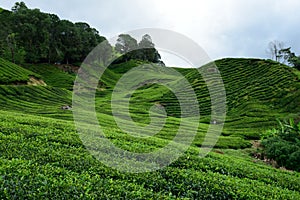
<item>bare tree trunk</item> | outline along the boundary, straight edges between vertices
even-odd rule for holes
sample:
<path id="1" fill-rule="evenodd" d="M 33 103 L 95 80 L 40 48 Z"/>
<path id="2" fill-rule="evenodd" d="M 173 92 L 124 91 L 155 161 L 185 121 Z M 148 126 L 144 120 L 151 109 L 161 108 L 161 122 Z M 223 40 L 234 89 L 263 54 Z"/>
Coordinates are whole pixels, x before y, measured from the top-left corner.
<path id="1" fill-rule="evenodd" d="M 15 55 L 14 48 L 11 48 L 11 50 L 12 62 L 15 63 Z"/>
<path id="2" fill-rule="evenodd" d="M 14 34 L 10 34 L 8 35 L 6 41 L 7 39 L 7 44 L 11 52 L 12 62 L 15 63 L 15 48 L 14 50 L 15 43 L 14 38 Z"/>
<path id="3" fill-rule="evenodd" d="M 282 50 L 284 46 L 284 43 L 282 42 L 280 42 L 276 40 L 271 42 L 270 41 L 267 51 L 267 53 L 270 54 L 273 60 L 275 59 L 275 61 L 280 62 L 280 60 L 282 57 L 282 56 L 280 52 L 281 48 Z"/>

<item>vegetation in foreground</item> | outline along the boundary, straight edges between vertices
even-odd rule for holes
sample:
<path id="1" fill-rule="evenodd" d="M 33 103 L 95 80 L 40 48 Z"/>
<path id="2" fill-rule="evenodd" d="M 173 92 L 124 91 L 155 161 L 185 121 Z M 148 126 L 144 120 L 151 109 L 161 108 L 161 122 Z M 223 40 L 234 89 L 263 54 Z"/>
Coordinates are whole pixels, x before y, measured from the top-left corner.
<path id="1" fill-rule="evenodd" d="M 205 199 L 299 199 L 300 195 L 300 177 L 299 173 L 280 170 L 259 162 L 254 162 L 253 158 L 236 150 L 232 150 L 223 154 L 211 152 L 206 158 L 199 158 L 199 148 L 191 147 L 179 160 L 167 167 L 156 172 L 136 174 L 121 173 L 105 166 L 90 155 L 81 142 L 76 132 L 72 121 L 61 120 L 0 111 L 1 127 L 1 152 L 0 171 L 1 177 L 0 182 L 1 198 L 5 199 L 44 198 L 74 199 L 107 198 L 113 199 L 118 198 L 136 198 L 140 199 L 151 198 L 155 199 L 159 198 L 170 199 L 180 198 Z M 107 125 L 102 128 L 114 136 L 109 138 L 125 149 L 136 151 L 135 145 L 127 146 L 129 142 L 133 144 L 137 141 L 130 141 L 121 133 L 117 131 L 112 132 L 111 126 Z M 144 143 L 143 146 L 153 147 L 160 146 L 160 139 L 152 142 Z M 105 116 L 100 119 L 105 120 Z"/>
<path id="2" fill-rule="evenodd" d="M 288 169 L 293 170 L 300 172 L 300 164 L 299 166 L 300 158 L 300 123 L 295 123 L 293 119 L 290 119 L 288 124 L 287 122 L 283 123 L 279 120 L 279 127 L 276 129 L 274 128 L 266 132 L 262 135 L 262 139 L 263 153 L 262 157 L 266 157 L 274 161 L 277 167 L 284 167 Z"/>

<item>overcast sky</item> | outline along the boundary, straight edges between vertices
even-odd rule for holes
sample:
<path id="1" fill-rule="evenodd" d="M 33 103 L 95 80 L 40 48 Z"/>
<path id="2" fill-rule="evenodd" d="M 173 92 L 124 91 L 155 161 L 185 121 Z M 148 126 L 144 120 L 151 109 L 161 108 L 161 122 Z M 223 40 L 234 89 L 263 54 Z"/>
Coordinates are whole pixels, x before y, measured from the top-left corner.
<path id="1" fill-rule="evenodd" d="M 212 59 L 216 59 L 226 57 L 252 57 L 267 58 L 266 49 L 270 41 L 276 40 L 283 41 L 287 46 L 291 46 L 296 53 L 300 53 L 300 29 L 299 25 L 300 21 L 300 0 L 186 0 L 84 0 L 46 0 L 23 0 L 29 8 L 38 8 L 42 11 L 56 14 L 62 19 L 67 19 L 74 22 L 81 21 L 87 22 L 92 26 L 99 30 L 101 34 L 108 38 L 115 36 L 121 33 L 140 28 L 160 28 L 167 29 L 178 32 L 187 36 L 199 44 L 207 53 Z M 14 4 L 14 0 L 1 0 L 0 6 L 7 9 L 11 9 Z M 167 64 L 172 65 L 180 65 L 181 63 L 173 57 L 165 57 Z"/>

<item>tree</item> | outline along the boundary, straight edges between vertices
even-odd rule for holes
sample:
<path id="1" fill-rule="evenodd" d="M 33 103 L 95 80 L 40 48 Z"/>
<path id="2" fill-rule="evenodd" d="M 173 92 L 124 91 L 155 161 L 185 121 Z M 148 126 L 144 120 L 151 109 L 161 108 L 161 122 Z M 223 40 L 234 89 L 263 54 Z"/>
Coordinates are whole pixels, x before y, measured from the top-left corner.
<path id="1" fill-rule="evenodd" d="M 132 37 L 128 34 L 120 34 L 118 37 L 117 42 L 115 46 L 115 50 L 120 53 L 123 54 L 125 54 L 138 48 L 137 40 Z"/>
<path id="2" fill-rule="evenodd" d="M 51 21 L 49 15 L 43 13 L 38 9 L 32 9 L 34 10 L 28 9 L 25 5 L 21 7 L 23 8 L 19 8 L 19 6 L 14 6 L 18 8 L 13 11 L 12 16 L 14 23 L 12 28 L 13 32 L 18 33 L 16 39 L 18 44 L 24 48 L 26 52 L 26 61 L 31 63 L 44 62 L 48 60 L 50 37 L 50 33 L 49 33 Z"/>
<path id="3" fill-rule="evenodd" d="M 142 37 L 142 39 L 139 43 L 139 50 L 140 48 L 139 58 L 143 60 L 151 62 L 156 63 L 160 62 L 161 57 L 157 50 L 156 51 L 155 46 L 150 35 L 146 34 Z"/>
<path id="4" fill-rule="evenodd" d="M 118 63 L 125 62 L 131 59 L 135 59 L 138 58 L 138 57 L 135 50 L 139 47 L 138 46 L 137 40 L 132 37 L 128 34 L 120 34 L 118 37 L 115 47 L 116 52 L 123 54 L 116 62 Z"/>
<path id="5" fill-rule="evenodd" d="M 152 62 L 153 63 L 159 63 L 163 65 L 164 65 L 162 61 L 159 59 L 161 59 L 160 55 L 156 49 L 154 43 L 153 43 L 150 35 L 146 34 L 142 37 L 142 39 L 138 44 L 136 39 L 127 34 L 120 34 L 118 38 L 115 47 L 116 52 L 123 54 L 120 58 L 115 61 L 114 63 L 118 63 L 125 62 L 131 59 L 135 59 Z"/>
<path id="6" fill-rule="evenodd" d="M 284 48 L 284 43 L 276 40 L 275 40 L 271 42 L 270 42 L 268 46 L 267 52 L 271 57 L 271 59 L 276 60 L 274 61 L 280 62 L 280 61 L 282 57 L 282 55 L 280 55 L 280 50 Z"/>
<path id="7" fill-rule="evenodd" d="M 58 16 L 54 14 L 48 14 L 49 16 L 50 22 L 51 20 L 49 27 L 49 39 L 48 56 L 48 63 L 53 63 L 62 62 L 64 58 L 64 55 L 61 49 L 62 44 L 60 40 L 59 33 L 57 27 L 59 24 L 60 20 Z"/>
<path id="8" fill-rule="evenodd" d="M 139 47 L 142 48 L 154 48 L 155 46 L 153 42 L 152 43 L 152 39 L 150 35 L 146 34 L 142 37 L 142 39 L 139 43 Z"/>
<path id="9" fill-rule="evenodd" d="M 78 51 L 80 52 L 81 56 L 80 60 L 84 60 L 86 56 L 87 55 L 100 43 L 106 39 L 104 38 L 99 36 L 99 32 L 94 28 L 91 28 L 87 23 L 81 22 L 77 22 L 79 23 L 75 23 L 75 25 L 78 30 L 79 35 L 80 39 L 80 42 L 78 46 Z"/>
<path id="10" fill-rule="evenodd" d="M 107 40 L 103 40 L 100 45 L 98 45 L 95 49 L 95 51 L 92 51 L 89 55 L 89 60 L 91 60 L 102 66 L 106 66 L 110 65 L 114 58 L 113 49 L 109 42 Z"/>
<path id="11" fill-rule="evenodd" d="M 295 53 L 291 51 L 291 47 L 288 48 L 282 49 L 279 50 L 279 56 L 280 54 L 283 59 L 285 63 L 286 62 L 297 69 L 300 70 L 300 56 L 296 56 L 296 54 Z"/>
<path id="12" fill-rule="evenodd" d="M 61 47 L 60 48 L 64 54 L 64 62 L 68 64 L 71 63 L 76 62 L 80 59 L 81 55 L 80 54 L 81 44 L 81 40 L 79 31 L 73 23 L 67 20 L 61 20 L 58 25 L 57 27 L 58 33 L 58 37 L 61 43 Z"/>
<path id="13" fill-rule="evenodd" d="M 16 2 L 14 6 L 12 8 L 12 12 L 15 12 L 13 13 L 18 12 L 25 10 L 27 10 L 28 9 L 25 3 L 23 2 Z"/>
<path id="14" fill-rule="evenodd" d="M 41 12 L 39 9 L 28 9 L 24 2 L 17 2 L 14 6 L 11 11 L 4 10 L 0 12 L 0 56 L 4 57 L 15 62 L 19 62 L 24 57 L 26 62 L 34 63 L 49 62 L 47 63 L 60 62 L 71 63 L 73 64 L 82 62 L 92 49 L 106 39 L 100 35 L 96 29 L 92 28 L 86 23 L 75 23 L 65 20 L 60 20 L 58 16 Z"/>
<path id="15" fill-rule="evenodd" d="M 289 59 L 289 63 L 295 68 L 299 70 L 300 70 L 300 56 L 294 56 Z"/>
<path id="16" fill-rule="evenodd" d="M 275 59 L 275 61 L 283 63 L 288 64 L 297 69 L 300 70 L 300 56 L 296 56 L 296 54 L 295 53 L 291 51 L 291 47 L 284 47 L 284 43 L 275 40 L 275 41 L 270 42 L 268 48 L 267 52 L 270 54 L 272 59 Z"/>
<path id="17" fill-rule="evenodd" d="M 7 38 L 9 34 L 13 33 L 12 29 L 13 23 L 12 17 L 11 16 L 11 12 L 6 10 L 4 10 L 0 12 L 0 28 L 1 26 L 0 33 L 0 54 L 4 49 L 8 49 L 7 42 Z"/>
<path id="18" fill-rule="evenodd" d="M 14 33 L 12 33 L 7 36 L 7 48 L 3 50 L 3 57 L 12 62 L 15 63 L 19 64 L 24 62 L 24 58 L 26 54 L 26 53 L 22 47 L 18 47 L 16 41 L 16 34 Z"/>
<path id="19" fill-rule="evenodd" d="M 7 37 L 7 45 L 9 48 L 9 49 L 11 56 L 11 60 L 14 64 L 15 62 L 15 52 L 16 46 L 15 35 L 13 32 L 11 35 L 10 33 Z"/>

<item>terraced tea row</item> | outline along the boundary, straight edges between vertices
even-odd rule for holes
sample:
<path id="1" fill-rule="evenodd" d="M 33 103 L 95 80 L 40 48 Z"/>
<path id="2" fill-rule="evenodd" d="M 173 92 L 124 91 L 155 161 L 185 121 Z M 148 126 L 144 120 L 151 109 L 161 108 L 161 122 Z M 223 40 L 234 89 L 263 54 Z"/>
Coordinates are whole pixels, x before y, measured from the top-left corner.
<path id="1" fill-rule="evenodd" d="M 222 154 L 210 153 L 206 158 L 199 158 L 199 148 L 192 147 L 178 160 L 169 166 L 156 172 L 137 174 L 122 173 L 104 165 L 90 155 L 81 142 L 75 130 L 72 122 L 68 121 L 48 118 L 32 115 L 0 111 L 0 138 L 1 142 L 0 181 L 1 198 L 12 198 L 17 196 L 21 198 L 71 198 L 75 199 L 88 198 L 118 198 L 122 197 L 131 198 L 188 198 L 197 199 L 201 198 L 210 199 L 259 199 L 263 198 L 270 199 L 300 199 L 300 177 L 298 173 L 275 169 L 262 163 L 254 163 L 250 157 L 243 158 L 228 154 Z M 123 148 L 133 152 L 137 150 L 135 145 L 128 145 L 136 142 L 117 130 L 112 133 L 111 123 L 102 115 L 104 130 L 111 134 L 110 139 L 116 144 Z M 140 148 L 156 148 L 169 140 L 153 137 L 151 143 L 137 143 Z"/>
<path id="2" fill-rule="evenodd" d="M 25 69 L 17 65 L 5 60 L 1 58 L 0 59 L 0 84 L 22 84 L 26 84 L 30 81 L 30 77 L 34 77 L 38 79 L 42 77 L 36 73 L 33 72 Z"/>

